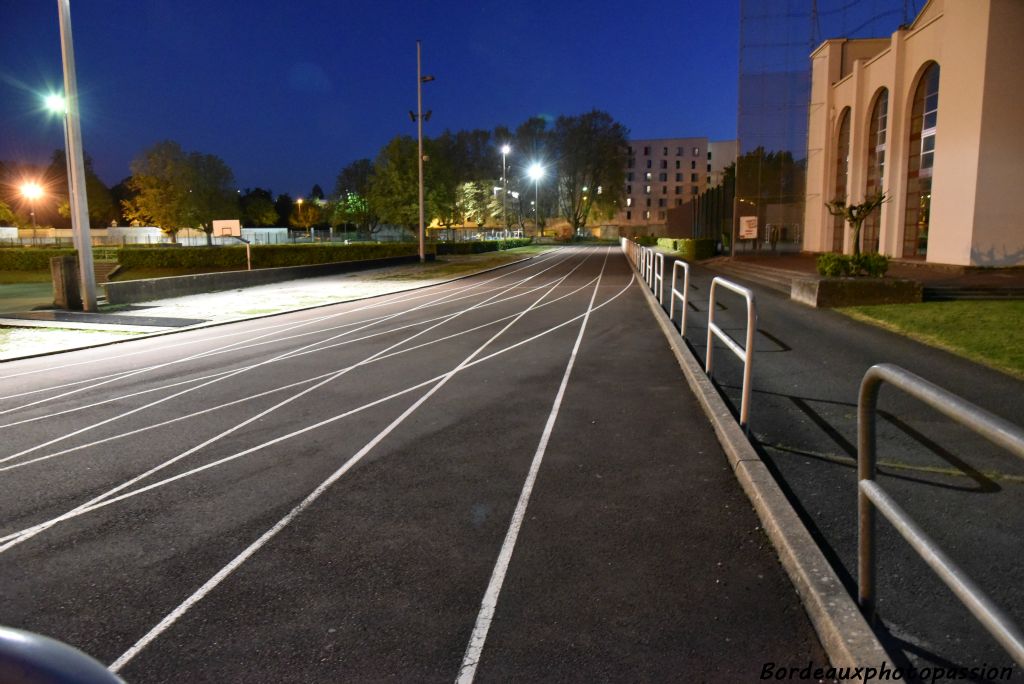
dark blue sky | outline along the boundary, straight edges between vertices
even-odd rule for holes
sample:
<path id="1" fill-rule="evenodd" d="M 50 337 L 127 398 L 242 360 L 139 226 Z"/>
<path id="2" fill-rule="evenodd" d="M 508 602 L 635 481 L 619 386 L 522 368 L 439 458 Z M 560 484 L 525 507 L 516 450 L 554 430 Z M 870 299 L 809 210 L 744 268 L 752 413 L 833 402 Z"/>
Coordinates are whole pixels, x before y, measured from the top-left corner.
<path id="1" fill-rule="evenodd" d="M 71 3 L 85 145 L 102 180 L 112 185 L 129 174 L 130 159 L 157 140 L 174 139 L 188 150 L 219 155 L 231 166 L 239 187 L 269 187 L 276 193 L 306 194 L 315 182 L 330 192 L 339 169 L 354 159 L 373 156 L 394 134 L 416 134 L 407 112 L 415 107 L 415 40 L 423 40 L 424 71 L 438 79 L 424 87 L 424 107 L 434 111 L 425 133 L 516 124 L 537 113 L 556 116 L 603 108 L 629 128 L 633 137 L 705 136 L 726 140 L 736 137 L 738 3 L 679 0 L 643 3 L 542 0 L 455 2 L 283 0 L 92 0 Z M 43 164 L 62 142 L 60 122 L 41 110 L 40 94 L 62 84 L 56 0 L 0 0 L 0 159 Z"/>

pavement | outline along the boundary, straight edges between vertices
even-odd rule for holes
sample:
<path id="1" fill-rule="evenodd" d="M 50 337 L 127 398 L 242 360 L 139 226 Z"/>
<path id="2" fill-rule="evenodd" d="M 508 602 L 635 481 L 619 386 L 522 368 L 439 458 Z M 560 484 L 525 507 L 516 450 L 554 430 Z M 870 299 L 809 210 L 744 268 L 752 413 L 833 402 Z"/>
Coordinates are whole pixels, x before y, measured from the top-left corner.
<path id="1" fill-rule="evenodd" d="M 753 289 L 758 310 L 749 437 L 852 595 L 856 595 L 857 541 L 856 482 L 857 399 L 860 382 L 868 368 L 877 363 L 895 363 L 1019 426 L 1024 425 L 1024 381 L 826 309 L 816 309 L 795 303 L 770 285 L 746 279 L 732 267 L 728 278 Z M 1024 464 L 890 387 L 882 389 L 879 422 L 880 483 L 996 603 L 1019 624 L 1024 623 L 1024 570 L 1019 563 L 1024 515 Z M 878 522 L 880 638 L 896 662 L 929 667 L 1011 665 L 1013 661 L 885 521 Z M 707 340 L 708 290 L 718 262 L 693 267 L 686 342 L 702 364 Z M 737 415 L 742 381 L 741 365 L 724 345 L 716 344 L 715 385 Z M 725 292 L 716 304 L 716 323 L 742 342 L 746 310 L 741 299 Z M 1005 273 L 930 274 L 948 281 L 1021 277 L 1020 268 Z M 788 272 L 805 271 L 809 260 L 800 256 L 756 260 Z M 917 276 L 929 269 L 906 265 Z M 666 259 L 666 274 L 671 272 L 672 259 Z"/>
<path id="2" fill-rule="evenodd" d="M 53 636 L 91 653 L 131 682 L 208 681 L 752 681 L 763 679 L 764 665 L 828 666 L 812 624 L 650 310 L 630 267 L 617 248 L 565 248 L 499 270 L 422 289 L 74 351 L 0 364 L 2 453 L 0 457 L 0 613 L 5 624 Z M 183 308 L 164 308 L 159 315 L 189 318 Z"/>

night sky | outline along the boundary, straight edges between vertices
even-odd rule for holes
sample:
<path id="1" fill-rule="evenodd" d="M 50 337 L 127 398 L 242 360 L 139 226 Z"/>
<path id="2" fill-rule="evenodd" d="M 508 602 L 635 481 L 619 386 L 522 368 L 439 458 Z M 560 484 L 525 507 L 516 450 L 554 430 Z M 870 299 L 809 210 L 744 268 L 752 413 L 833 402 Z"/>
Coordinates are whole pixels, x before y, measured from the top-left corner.
<path id="1" fill-rule="evenodd" d="M 329 193 L 340 168 L 360 157 L 372 157 L 396 134 L 416 135 L 407 111 L 415 109 L 416 39 L 423 40 L 423 71 L 438 79 L 424 86 L 424 108 L 434 111 L 424 133 L 519 124 L 532 115 L 576 114 L 602 108 L 629 128 L 633 138 L 705 136 L 715 140 L 736 138 L 738 2 L 673 1 L 640 3 L 545 0 L 454 2 L 282 0 L 91 0 L 71 3 L 85 148 L 101 178 L 110 186 L 128 175 L 130 159 L 158 140 L 173 139 L 190 151 L 217 154 L 233 169 L 239 188 L 259 186 L 301 197 L 317 182 Z M 0 0 L 0 160 L 44 164 L 62 143 L 61 123 L 42 109 L 41 94 L 62 88 L 57 0 Z"/>

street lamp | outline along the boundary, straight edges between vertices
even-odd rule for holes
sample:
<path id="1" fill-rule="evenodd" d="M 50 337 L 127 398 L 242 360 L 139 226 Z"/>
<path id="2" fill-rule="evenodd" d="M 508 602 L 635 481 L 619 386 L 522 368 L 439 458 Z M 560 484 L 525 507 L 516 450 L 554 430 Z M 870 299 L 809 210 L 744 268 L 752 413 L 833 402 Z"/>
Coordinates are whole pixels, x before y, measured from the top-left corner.
<path id="1" fill-rule="evenodd" d="M 503 199 L 502 207 L 503 219 L 506 230 L 506 235 L 509 228 L 509 224 L 507 216 L 507 210 L 506 206 L 508 193 L 507 188 L 507 173 L 506 158 L 511 150 L 510 145 L 504 144 L 501 148 L 503 167 L 502 177 L 503 189 L 502 195 Z"/>
<path id="2" fill-rule="evenodd" d="M 418 201 L 419 205 L 419 254 L 420 262 L 425 264 L 425 244 L 424 177 L 423 164 L 424 160 L 423 143 L 423 123 L 426 117 L 428 121 L 432 112 L 428 111 L 425 116 L 422 110 L 422 84 L 435 80 L 433 75 L 422 75 L 421 64 L 421 41 L 417 40 L 417 111 L 414 116 L 418 129 L 418 171 L 419 193 Z"/>
<path id="3" fill-rule="evenodd" d="M 534 180 L 535 184 L 535 225 L 538 233 L 542 238 L 543 234 L 539 222 L 539 181 L 545 176 L 545 170 L 543 166 L 535 162 L 528 168 L 527 173 L 530 179 Z"/>
<path id="4" fill-rule="evenodd" d="M 36 219 L 34 209 L 35 200 L 41 197 L 43 193 L 42 187 L 38 183 L 32 182 L 27 182 L 22 185 L 20 189 L 22 194 L 29 202 L 33 233 L 33 244 L 35 245 L 37 240 L 36 235 Z"/>

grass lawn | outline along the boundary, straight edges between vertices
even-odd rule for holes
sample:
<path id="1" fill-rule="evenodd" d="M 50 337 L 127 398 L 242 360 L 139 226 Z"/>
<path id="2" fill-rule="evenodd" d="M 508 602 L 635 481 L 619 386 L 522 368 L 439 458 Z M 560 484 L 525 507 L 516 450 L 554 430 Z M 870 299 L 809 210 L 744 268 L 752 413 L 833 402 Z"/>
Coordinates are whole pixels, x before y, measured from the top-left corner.
<path id="1" fill-rule="evenodd" d="M 44 270 L 32 271 L 0 271 L 0 285 L 5 284 L 40 283 L 51 283 L 51 273 L 49 269 Z"/>
<path id="2" fill-rule="evenodd" d="M 868 322 L 905 335 L 926 344 L 941 348 L 1024 379 L 1024 301 L 954 301 L 910 304 L 850 307 L 837 310 L 858 320 Z"/>

